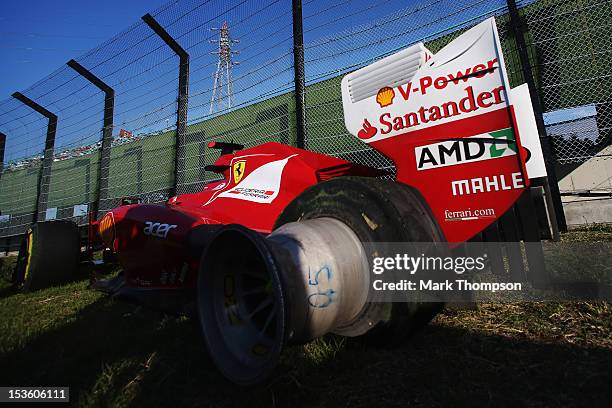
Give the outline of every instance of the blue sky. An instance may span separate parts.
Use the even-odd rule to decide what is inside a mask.
[[[192,123],[208,117],[216,59],[214,41],[217,35],[212,29],[228,20],[232,36],[241,40],[234,48],[241,53],[235,57],[241,63],[234,68],[234,95],[237,106],[244,106],[268,97],[293,90],[291,0],[182,0],[169,2],[165,0],[49,1],[0,1],[0,51],[3,63],[0,68],[0,130],[8,135],[6,158],[10,160],[40,154],[44,145],[46,121],[11,98],[12,92],[19,90],[59,115],[56,150],[92,144],[100,140],[103,95],[64,64],[73,57],[115,89],[114,135],[122,128],[138,134],[148,134],[173,126],[176,121],[176,106],[178,59],[139,18],[150,11],[159,22],[190,54],[190,91],[188,120]],[[505,0],[316,0],[303,0],[305,52],[307,84],[351,71],[376,59],[422,40],[427,40],[464,25],[472,25],[505,6]],[[92,52],[87,51],[105,42],[104,47]],[[43,82],[30,86],[45,77]]]
[[[114,35],[137,20],[143,15],[168,1],[166,0],[114,0],[94,1],[60,0],[24,0],[12,1],[6,0],[0,2],[0,53],[2,61],[0,65],[0,99],[4,99],[15,91],[24,89],[43,78],[73,57],[81,54]]]

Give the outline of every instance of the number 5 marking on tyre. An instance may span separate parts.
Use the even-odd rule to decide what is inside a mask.
[[[330,288],[323,291],[318,287],[321,282],[321,279],[325,279],[329,283],[332,276],[331,269],[327,266],[323,266],[312,276],[311,272],[309,269],[308,280],[308,284],[311,286],[315,286],[317,291],[308,296],[309,305],[315,308],[324,308],[333,303],[333,297],[336,292]]]

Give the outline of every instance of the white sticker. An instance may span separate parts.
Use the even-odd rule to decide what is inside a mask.
[[[517,124],[521,145],[529,151],[530,155],[525,165],[528,178],[531,179],[541,177],[546,177],[547,175],[543,154],[536,122],[532,104],[527,83],[523,84],[511,90]]]
[[[46,209],[45,218],[45,220],[55,220],[57,217],[57,209],[55,206],[54,208],[50,208]]]
[[[75,205],[73,209],[73,217],[77,217],[87,215],[88,211],[88,205],[86,204],[82,204],[80,205]]]
[[[231,198],[260,203],[270,203],[278,196],[283,170],[289,159],[297,155],[293,155],[283,159],[264,164],[253,171],[247,176],[236,186],[221,193],[218,197]]]
[[[347,75],[343,79],[341,85],[345,124],[348,132],[368,143],[488,113],[507,107],[509,103],[505,90],[510,89],[494,17],[475,26],[458,37],[433,56],[420,43]]]

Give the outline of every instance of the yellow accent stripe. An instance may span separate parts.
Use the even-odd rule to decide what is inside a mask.
[[[115,237],[114,225],[114,221],[112,213],[108,213],[108,214],[104,216],[100,222],[99,227],[99,233],[102,239],[106,245],[111,246],[113,241]]]
[[[31,230],[29,230],[26,237],[27,241],[27,260],[24,277],[24,282],[26,281],[29,275],[29,271],[31,262],[32,251],[33,239],[33,235]]]

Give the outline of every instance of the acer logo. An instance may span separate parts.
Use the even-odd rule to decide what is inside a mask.
[[[143,234],[154,236],[160,238],[166,238],[170,230],[177,228],[177,225],[172,225],[163,223],[155,222],[151,222],[147,221],[143,230]]]
[[[440,142],[415,148],[415,153],[418,170],[425,170],[479,161],[499,158],[516,154],[516,144],[514,140],[514,136],[511,129],[502,130],[459,140]]]

